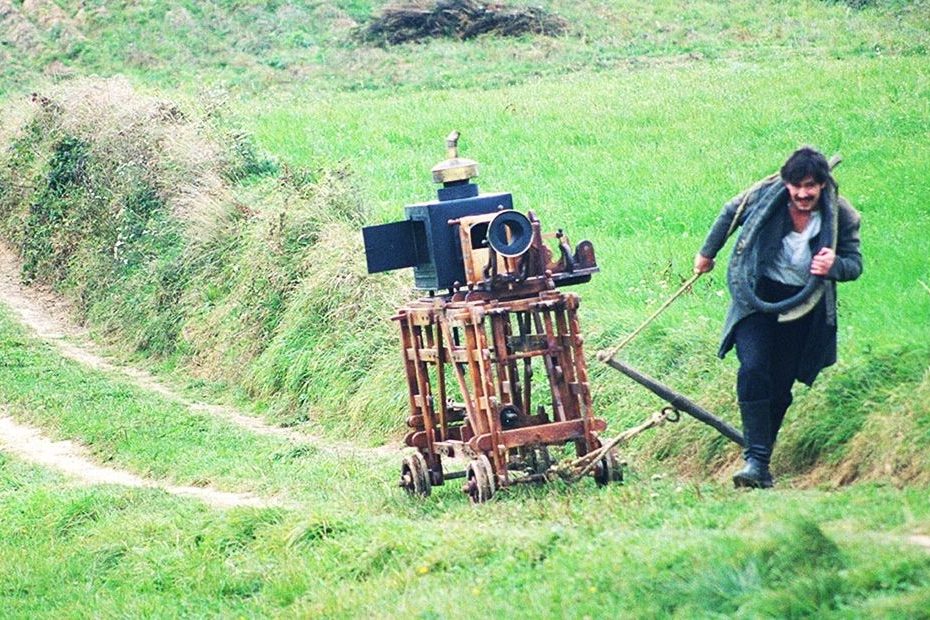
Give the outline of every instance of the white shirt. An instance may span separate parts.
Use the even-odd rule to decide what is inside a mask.
[[[810,268],[812,257],[809,244],[810,240],[820,232],[821,224],[821,215],[819,211],[813,211],[805,229],[801,232],[791,231],[782,239],[782,245],[773,262],[764,270],[764,275],[773,280],[794,286],[801,286],[805,285],[810,275]]]

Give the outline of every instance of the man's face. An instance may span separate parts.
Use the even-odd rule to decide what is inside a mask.
[[[817,183],[812,176],[807,176],[796,185],[785,181],[785,185],[789,193],[790,203],[797,211],[809,212],[815,209],[818,203],[821,193],[825,186],[825,183]]]

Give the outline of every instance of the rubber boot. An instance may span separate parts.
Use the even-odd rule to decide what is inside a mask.
[[[745,443],[744,458],[747,464],[733,476],[734,485],[738,488],[746,487],[751,488],[771,488],[773,483],[769,468],[772,447],[771,406],[769,399],[755,401],[739,402]]]

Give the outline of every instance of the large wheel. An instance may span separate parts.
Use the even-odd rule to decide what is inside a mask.
[[[476,459],[471,461],[467,467],[466,474],[466,482],[464,490],[468,495],[472,503],[482,503],[487,501],[493,496],[496,491],[496,478],[492,467],[488,459],[485,455],[481,455]]]
[[[604,486],[612,482],[622,482],[623,478],[622,466],[616,457],[615,451],[610,449],[605,456],[600,459],[594,467],[593,474],[595,482],[599,486]]]
[[[400,485],[409,494],[414,496],[425,497],[429,496],[431,492],[431,488],[430,473],[425,459],[420,452],[415,452],[405,457],[402,464]]]

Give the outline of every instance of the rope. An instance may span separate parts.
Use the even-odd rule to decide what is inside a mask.
[[[703,274],[699,273],[695,273],[667,300],[649,317],[620,343],[612,349],[597,356],[603,361],[612,360],[616,355],[623,348],[637,336],[654,320],[663,312],[679,297],[691,287]]]
[[[645,431],[668,422],[677,422],[680,418],[680,413],[673,407],[667,406],[638,426],[627,430],[606,443],[601,447],[575,460],[570,466],[570,470],[578,470],[567,478],[569,482],[576,482],[589,473],[601,459],[617,446],[630,440]]]

